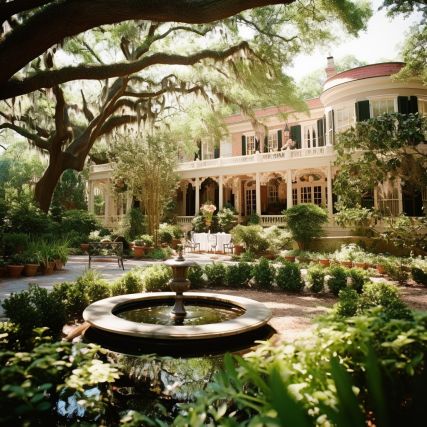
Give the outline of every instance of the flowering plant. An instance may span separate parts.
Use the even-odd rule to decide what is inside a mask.
[[[214,204],[210,202],[207,202],[201,206],[200,210],[204,218],[207,225],[209,227],[212,221],[213,213],[215,212],[216,208],[216,207]]]

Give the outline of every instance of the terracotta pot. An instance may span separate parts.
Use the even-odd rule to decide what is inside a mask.
[[[318,261],[320,265],[324,266],[325,267],[329,267],[330,265],[330,260],[328,259],[319,259]]]
[[[6,274],[7,270],[6,266],[0,266],[0,277],[4,277]]]
[[[351,268],[353,264],[352,261],[341,261],[340,264],[345,267],[347,268]]]
[[[240,255],[245,252],[245,248],[241,245],[235,245],[234,247],[234,251],[235,255]]]
[[[296,256],[284,256],[284,258],[286,261],[294,263],[296,259]]]
[[[171,247],[176,250],[178,245],[181,244],[181,240],[179,239],[173,239],[171,243]]]
[[[366,270],[368,268],[369,264],[364,262],[355,262],[354,265],[355,267],[360,268]]]
[[[54,269],[57,270],[62,270],[64,265],[62,261],[59,259],[55,259],[54,262]]]
[[[83,243],[81,244],[80,245],[81,251],[85,253],[88,253],[89,247],[89,243]]]
[[[261,253],[261,256],[267,259],[272,260],[276,258],[275,254],[269,251],[268,251]]]
[[[8,273],[9,277],[13,278],[17,278],[20,277],[24,268],[24,265],[8,265],[7,268]]]
[[[39,264],[25,264],[24,269],[24,275],[28,277],[36,275],[38,270]]]
[[[377,264],[377,266],[376,267],[379,274],[385,274],[386,272],[385,267],[383,265]]]
[[[43,263],[41,264],[41,268],[42,274],[48,275],[53,273],[55,264],[54,262],[48,262],[48,264],[47,265]]]
[[[145,249],[147,249],[143,246],[138,246],[134,245],[133,249],[134,253],[134,256],[138,258],[143,257],[145,253]]]

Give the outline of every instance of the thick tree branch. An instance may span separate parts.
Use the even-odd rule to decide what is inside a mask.
[[[31,140],[38,148],[45,150],[49,150],[50,146],[49,142],[45,140],[36,134],[34,134],[30,132],[26,129],[11,123],[4,123],[0,125],[0,130],[3,129],[10,129],[14,131],[24,137]]]
[[[84,94],[83,90],[81,90],[82,99],[83,103],[83,112],[87,120],[90,122],[94,119],[94,115],[93,114],[90,110],[87,104]]]
[[[121,115],[119,116],[113,116],[106,120],[104,124],[102,126],[99,131],[98,136],[100,136],[111,133],[112,130],[118,127],[122,126],[126,124],[134,123],[138,120],[136,115]]]
[[[34,8],[39,7],[52,2],[54,0],[14,0],[0,4],[0,25],[5,21],[10,19],[13,16],[19,13],[34,9]]]
[[[207,1],[193,0],[90,0],[64,0],[47,6],[34,14],[25,23],[14,30],[0,43],[0,83],[6,82],[23,67],[55,44],[61,42],[64,38],[69,37],[98,26],[116,23],[128,20],[149,20],[159,22],[182,22],[195,24],[213,22],[236,14],[244,10],[271,4],[290,4],[296,0],[211,0]],[[19,55],[16,53],[19,46]]]
[[[124,77],[142,70],[153,65],[165,64],[170,65],[192,65],[204,59],[223,60],[243,50],[250,51],[248,43],[244,41],[223,51],[209,50],[204,50],[188,56],[174,54],[156,53],[132,62],[124,62],[108,65],[82,65],[75,67],[66,67],[59,70],[53,70],[43,71],[33,76],[21,80],[15,79],[8,82],[4,85],[0,87],[0,99],[5,99],[31,92],[43,88],[48,88],[68,81],[77,80],[101,80],[113,77]]]

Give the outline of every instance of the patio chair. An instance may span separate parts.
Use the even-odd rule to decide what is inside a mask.
[[[234,244],[232,240],[229,241],[231,242],[225,243],[224,242],[223,249],[224,254],[226,254],[229,250],[232,255],[234,251]]]
[[[195,242],[194,239],[193,232],[190,233],[190,238],[187,238],[183,246],[183,252],[185,253],[186,248],[189,248],[192,252],[196,252],[196,251],[200,252],[200,244],[199,242]]]
[[[217,238],[216,234],[209,234],[208,237],[209,252],[215,252],[217,248]]]

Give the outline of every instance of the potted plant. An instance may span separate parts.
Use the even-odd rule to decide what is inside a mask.
[[[23,258],[22,254],[15,254],[15,255],[11,257],[11,260],[7,267],[8,275],[12,278],[16,278],[20,277],[24,268],[24,264],[25,260]]]
[[[0,259],[0,277],[4,277],[7,271],[7,263],[2,259]]]
[[[290,262],[294,263],[296,259],[296,255],[294,250],[286,250],[288,251],[284,251],[283,254],[284,259]]]
[[[25,276],[30,277],[35,276],[37,273],[40,264],[39,261],[39,256],[37,252],[30,251],[26,251],[23,255],[24,263],[25,261],[24,269],[23,271]]]
[[[317,259],[319,264],[324,267],[329,267],[330,265],[330,260],[328,254],[323,253],[319,253],[318,257]]]
[[[54,269],[57,270],[62,270],[68,259],[68,248],[66,244],[62,243],[56,243],[52,245],[51,250],[51,255],[55,264]]]
[[[41,268],[42,274],[50,274],[54,271],[55,263],[52,256],[52,251],[50,246],[51,245],[46,242],[41,242],[39,245],[38,254]]]
[[[382,275],[386,274],[387,264],[388,266],[388,261],[385,256],[380,255],[375,258],[375,262],[378,273]]]
[[[216,210],[216,207],[212,202],[208,201],[200,207],[200,211],[204,219],[204,220],[209,232],[212,221],[213,215]]]
[[[153,238],[149,235],[141,235],[135,240],[134,249],[133,247],[134,255],[135,257],[139,258],[144,256],[146,249],[150,248],[154,245]]]

